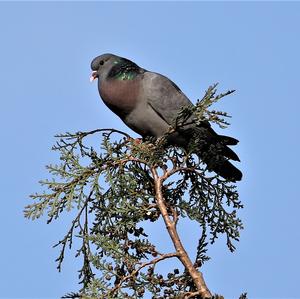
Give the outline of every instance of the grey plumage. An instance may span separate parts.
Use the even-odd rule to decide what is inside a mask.
[[[100,95],[105,104],[124,121],[126,125],[139,134],[144,137],[151,136],[158,138],[165,134],[182,107],[194,105],[179,88],[176,84],[163,75],[145,70],[129,60],[112,54],[104,54],[93,59],[91,66],[93,71],[92,75],[92,79],[98,78],[98,87]],[[229,180],[234,181],[240,180],[242,176],[241,172],[227,160],[239,161],[238,156],[227,146],[238,144],[237,140],[231,137],[219,135],[212,129],[209,123],[205,121],[199,125],[194,124],[186,126],[184,130],[176,132],[168,139],[169,143],[187,148],[191,138],[200,140],[199,147],[195,152],[207,165],[208,169],[217,173]]]

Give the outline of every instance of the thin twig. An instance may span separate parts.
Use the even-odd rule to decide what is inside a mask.
[[[69,240],[69,247],[70,249],[72,245],[73,231],[75,226],[78,222],[83,212],[87,206],[89,201],[90,201],[93,191],[94,190],[92,190],[89,195],[86,199],[82,207],[78,213],[76,217],[72,222],[71,228],[69,230],[64,239],[61,240],[56,244],[52,247],[54,248],[60,245],[62,245],[60,256],[55,260],[59,262],[58,263],[57,269],[60,271],[61,271],[61,267],[64,257],[65,248]]]
[[[113,294],[116,290],[120,289],[123,283],[127,280],[131,278],[136,276],[139,272],[142,269],[150,265],[155,265],[159,262],[166,259],[176,257],[178,257],[178,253],[170,253],[166,254],[162,254],[161,256],[154,259],[148,262],[142,263],[138,268],[133,271],[128,275],[122,278],[118,284],[111,290],[110,289],[109,294]]]

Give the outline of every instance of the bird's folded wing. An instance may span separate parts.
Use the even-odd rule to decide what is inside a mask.
[[[145,72],[143,75],[143,95],[145,100],[156,112],[162,118],[170,125],[177,116],[181,108],[188,106],[193,105],[189,99],[185,95],[177,86],[177,85],[170,80],[166,77],[162,75],[156,73],[150,72]]]

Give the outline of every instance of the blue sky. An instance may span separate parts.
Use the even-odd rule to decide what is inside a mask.
[[[229,253],[222,238],[208,251],[212,258],[202,269],[210,290],[236,299],[241,292],[247,291],[250,298],[299,298],[300,239],[299,224],[300,195],[299,188],[299,98],[298,91],[300,84],[300,2],[154,2],[150,3],[58,2],[0,2],[0,9],[0,76],[1,168],[0,181],[2,202],[0,224],[2,228],[0,254],[0,298],[58,298],[67,292],[77,289],[77,275],[78,263],[74,261],[74,252],[67,257],[62,273],[57,273],[54,261],[59,251],[50,247],[62,237],[70,221],[67,217],[52,225],[45,225],[45,219],[33,222],[23,219],[22,208],[30,202],[28,195],[40,189],[37,182],[46,176],[45,164],[57,161],[58,157],[50,149],[55,140],[53,136],[60,132],[112,127],[132,133],[123,123],[106,108],[99,98],[96,84],[89,84],[90,60],[101,53],[111,52],[133,60],[143,67],[167,75],[195,102],[210,84],[220,81],[219,90],[236,89],[235,95],[227,98],[215,108],[226,110],[233,116],[230,128],[222,132],[240,139],[236,151],[242,160],[241,167],[245,179],[237,186],[246,208],[240,213],[245,227],[235,253]],[[192,240],[196,233],[185,223],[181,228],[186,247],[192,251]],[[153,227],[153,233],[163,242],[159,227]]]

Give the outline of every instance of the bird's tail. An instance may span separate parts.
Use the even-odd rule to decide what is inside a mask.
[[[212,166],[210,169],[218,174],[227,180],[232,181],[232,182],[239,181],[242,179],[242,175],[241,171],[237,168],[231,163],[227,160],[223,160],[225,161],[220,162],[217,164],[212,165]]]
[[[213,171],[229,181],[239,181],[242,179],[242,175],[241,171],[232,164],[229,160],[240,161],[238,156],[232,149],[227,146],[232,145],[236,145],[238,142],[238,140],[228,136],[219,135],[210,128],[199,128],[199,127],[194,131],[195,141],[196,147],[194,151],[207,165],[207,169],[210,171]],[[204,133],[203,129],[206,131]]]

